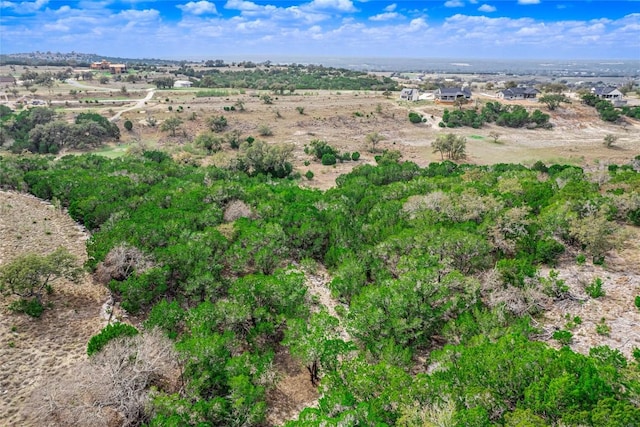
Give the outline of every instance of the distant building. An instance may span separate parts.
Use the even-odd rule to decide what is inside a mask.
[[[434,93],[435,99],[442,102],[454,102],[460,98],[463,98],[467,100],[471,99],[471,90],[467,87],[456,87],[454,88],[441,88],[437,89]]]
[[[400,99],[406,101],[417,101],[419,98],[419,90],[414,88],[403,88],[401,91],[400,95]]]
[[[620,100],[623,98],[623,94],[617,88],[609,86],[605,86],[601,87],[595,87],[591,89],[591,93],[599,98],[607,100],[614,101]]]
[[[89,65],[92,70],[108,70],[112,74],[121,74],[127,72],[127,68],[126,64],[113,64],[103,59],[102,61],[98,62],[94,62]]]
[[[536,88],[522,87],[515,87],[513,88],[505,89],[498,92],[498,98],[508,100],[527,100],[536,99],[536,97],[539,92]]]
[[[0,84],[10,84],[12,85],[16,83],[16,79],[12,76],[9,75],[5,76],[0,76]]]
[[[193,83],[191,81],[183,80],[176,80],[174,83],[173,87],[176,88],[187,88],[191,87]]]

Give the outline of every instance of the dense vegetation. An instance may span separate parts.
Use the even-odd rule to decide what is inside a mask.
[[[74,123],[70,124],[63,119],[58,118],[55,110],[43,107],[25,109],[16,114],[11,113],[3,114],[3,118],[0,124],[0,145],[10,144],[11,151],[18,153],[26,149],[32,153],[49,154],[57,154],[62,148],[84,148],[99,145],[108,140],[119,139],[120,133],[119,127],[98,113],[81,113],[76,116]]]
[[[344,69],[324,67],[319,65],[301,66],[292,65],[285,68],[273,67],[223,71],[216,69],[195,70],[191,68],[183,68],[176,71],[176,75],[182,74],[191,77],[197,78],[196,86],[204,88],[247,88],[263,90],[272,90],[278,93],[292,92],[297,89],[322,90],[397,90],[398,86],[396,81],[388,77],[375,77],[365,72]]]
[[[145,328],[161,327],[181,355],[185,387],[179,392],[156,391],[144,419],[149,425],[258,426],[265,421],[266,391],[274,385],[274,354],[284,347],[309,370],[311,382],[323,391],[318,407],[305,409],[289,426],[343,425],[566,426],[639,426],[640,373],[637,362],[628,362],[619,351],[596,346],[589,355],[576,354],[567,347],[557,350],[533,339],[538,332],[530,320],[551,303],[569,297],[566,286],[555,274],[540,275],[540,265],[554,266],[567,253],[605,262],[606,252],[621,242],[621,224],[640,224],[640,176],[637,164],[609,167],[606,187],[595,183],[581,168],[538,163],[531,169],[519,165],[467,166],[446,161],[423,168],[387,155],[380,156],[378,166],[362,165],[338,179],[337,186],[325,192],[300,188],[294,180],[176,163],[163,153],[146,151],[143,156],[108,159],[94,155],[66,156],[56,161],[35,155],[0,159],[0,187],[25,190],[68,208],[69,214],[94,232],[88,244],[89,266],[130,312],[146,315]],[[322,263],[332,272],[331,292],[341,303],[334,318],[308,292],[305,279]],[[311,147],[319,158],[327,148],[319,141]]]
[[[532,128],[550,128],[549,115],[541,112],[540,110],[536,109],[531,113],[525,108],[519,105],[504,105],[498,102],[487,102],[479,112],[477,108],[462,110],[451,110],[445,109],[440,127],[447,127],[451,128],[465,126],[476,128],[480,128],[484,123],[494,123],[499,126],[518,128],[523,127]]]

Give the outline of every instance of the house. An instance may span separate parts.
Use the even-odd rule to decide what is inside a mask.
[[[111,63],[103,59],[102,61],[98,62],[94,62],[90,64],[90,69],[95,70],[105,70],[109,69],[110,64]]]
[[[401,91],[400,95],[400,99],[406,101],[417,101],[419,98],[419,90],[414,88],[403,88]]]
[[[508,100],[519,100],[536,99],[536,97],[539,92],[536,88],[522,87],[515,87],[513,88],[505,89],[498,92],[498,98]]]
[[[623,96],[622,92],[620,92],[617,88],[608,86],[604,86],[602,87],[595,87],[591,89],[591,93],[598,97],[602,99],[613,101],[621,100]]]
[[[121,74],[127,72],[127,66],[124,64],[113,64],[103,59],[102,61],[98,62],[94,62],[89,65],[92,70],[108,70],[112,74]]]
[[[187,88],[191,87],[193,83],[191,81],[183,80],[176,80],[174,83],[173,87],[176,88]]]
[[[467,87],[457,87],[453,88],[440,88],[435,91],[434,94],[436,101],[445,102],[454,102],[461,98],[468,100],[471,98],[471,90]]]
[[[109,66],[109,70],[111,74],[119,74],[126,73],[127,71],[127,66],[124,64],[110,64]]]
[[[0,84],[9,84],[13,85],[16,83],[16,79],[12,76],[9,75],[5,76],[0,76]]]

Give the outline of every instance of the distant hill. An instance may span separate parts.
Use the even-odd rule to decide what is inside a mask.
[[[90,53],[85,53],[71,52],[67,53],[53,52],[48,51],[44,52],[37,51],[26,53],[0,54],[0,65],[29,65],[33,66],[38,65],[67,66],[87,66],[91,63],[97,61],[105,60],[117,63],[143,63],[157,65],[164,65],[179,64],[180,61],[169,60],[153,58],[131,58],[113,57]]]

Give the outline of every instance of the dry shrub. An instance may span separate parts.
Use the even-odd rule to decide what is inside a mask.
[[[178,391],[180,374],[177,355],[173,348],[173,343],[158,329],[134,336],[113,340],[100,352],[69,370],[63,378],[51,378],[33,393],[25,406],[25,412],[35,425],[62,426],[130,426],[139,425],[148,420],[149,394],[151,386],[169,393]]]
[[[549,296],[544,293],[542,287],[538,278],[527,278],[525,285],[521,288],[512,286],[505,284],[499,271],[492,269],[485,274],[482,280],[481,293],[483,301],[488,307],[493,308],[502,306],[509,312],[517,316],[522,316],[526,314],[533,314],[545,311],[550,307],[552,300]]]
[[[223,218],[225,222],[231,222],[236,220],[240,218],[252,218],[252,213],[251,208],[244,202],[240,200],[234,200],[229,203],[225,209]]]
[[[111,249],[105,258],[105,260],[99,264],[96,270],[95,277],[98,282],[106,285],[112,280],[124,281],[134,272],[140,273],[150,268],[154,265],[145,254],[137,248],[126,244],[121,244]]]

